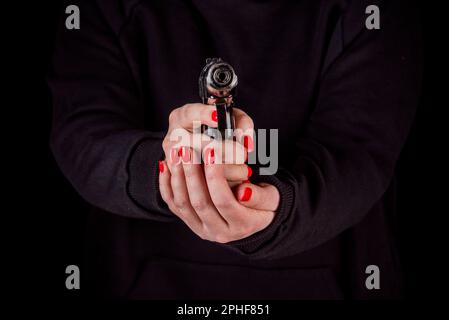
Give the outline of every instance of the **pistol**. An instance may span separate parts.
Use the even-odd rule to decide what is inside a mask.
[[[233,99],[236,94],[236,89],[238,82],[237,76],[233,68],[230,64],[225,62],[220,58],[207,58],[205,67],[202,70],[199,79],[199,93],[203,104],[215,105],[217,112],[217,128],[212,128],[205,125],[202,126],[202,132],[215,139],[234,139],[234,134],[233,132],[235,124],[232,107],[234,103]]]

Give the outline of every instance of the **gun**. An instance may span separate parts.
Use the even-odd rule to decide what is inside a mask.
[[[202,132],[215,139],[234,139],[234,135],[233,131],[235,126],[235,121],[233,115],[233,99],[236,94],[236,89],[238,82],[238,78],[232,66],[224,61],[220,58],[207,58],[205,67],[202,70],[199,79],[199,93],[203,104],[215,105],[217,112],[217,128],[212,128],[205,125],[202,126]]]

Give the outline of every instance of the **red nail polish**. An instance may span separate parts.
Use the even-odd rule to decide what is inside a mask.
[[[163,173],[164,169],[164,165],[162,161],[160,161],[158,162],[159,166],[159,172],[162,173]]]
[[[214,164],[214,149],[212,148],[208,149],[207,149],[205,153],[205,164],[207,165]]]
[[[250,198],[252,194],[252,189],[248,187],[247,186],[244,190],[244,191],[240,199],[240,201],[248,201]]]
[[[242,182],[244,183],[250,183],[250,180],[246,180],[244,181]]]
[[[182,158],[184,162],[189,162],[191,157],[190,147],[182,147],[180,150],[179,154]]]
[[[243,143],[244,147],[250,152],[253,151],[254,147],[253,139],[249,136],[244,136]]]
[[[178,156],[181,157],[183,156],[183,151],[184,147],[181,147],[178,152]]]
[[[211,115],[212,121],[217,122],[218,122],[218,119],[217,112],[218,111],[214,110]]]
[[[248,172],[247,170],[247,176],[248,178],[252,176],[253,172],[251,167],[249,165],[247,168]]]

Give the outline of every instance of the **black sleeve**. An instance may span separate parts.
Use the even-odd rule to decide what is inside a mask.
[[[144,109],[137,80],[133,75],[121,48],[118,33],[122,24],[126,21],[126,16],[118,12],[104,12],[101,8],[100,1],[77,1],[81,15],[81,30],[69,30],[65,28],[65,20],[62,19],[49,79],[49,83],[53,97],[54,113],[50,144],[56,160],[64,174],[82,197],[93,205],[110,212],[128,217],[146,218],[164,221],[171,219],[172,215],[160,197],[157,181],[158,169],[158,162],[163,156],[161,144],[164,133],[147,131],[144,127]],[[108,10],[116,7],[109,5]]]
[[[288,167],[280,169],[276,175],[258,178],[277,186],[281,195],[281,203],[273,222],[268,228],[246,239],[231,243],[231,247],[257,258],[279,258],[299,253],[332,239],[346,229],[358,223],[375,203],[381,199],[393,176],[396,161],[409,131],[420,96],[421,75],[420,30],[413,3],[393,0],[389,1],[377,1],[381,11],[381,30],[369,30],[365,29],[365,1],[354,1],[355,5],[350,5],[340,20],[342,51],[323,73],[320,83],[318,98],[305,133],[297,139],[292,137],[293,160]]]

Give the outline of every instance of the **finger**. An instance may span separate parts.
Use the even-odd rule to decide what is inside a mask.
[[[180,146],[185,145],[189,145],[192,140],[192,134],[186,130],[181,128],[172,131],[166,135],[162,143],[162,148],[164,152],[168,167],[171,170],[172,165],[180,163],[182,159],[179,155]]]
[[[237,186],[241,184],[243,182],[241,181],[228,181],[228,184],[231,189],[232,189]]]
[[[214,230],[219,230],[227,227],[226,222],[217,211],[211,200],[204,176],[203,168],[201,164],[194,164],[189,161],[183,161],[183,167],[184,175],[191,206],[209,232],[214,232]],[[188,148],[184,148],[183,154],[190,154],[184,158],[190,157],[192,151]]]
[[[252,130],[254,129],[254,125],[253,120],[249,117],[247,113],[240,109],[234,107],[233,110],[232,108],[235,121],[235,127],[236,129],[240,129],[243,131]]]
[[[247,156],[247,152],[243,145],[235,141],[227,139],[225,140],[216,140],[214,139],[205,145],[204,150],[214,150],[214,164],[244,164],[246,160]]]
[[[273,211],[277,210],[279,204],[280,198],[279,192],[275,186],[268,184],[260,184],[258,185],[247,182],[240,185],[234,189],[235,194],[240,204],[241,204],[248,208],[256,209],[260,210]]]
[[[212,105],[207,105],[199,103],[191,103],[183,106],[172,111],[169,117],[169,123],[171,127],[181,127],[188,130],[193,130],[194,126],[194,122],[199,122],[202,124],[207,125],[211,127],[217,127],[217,114],[216,107]]]
[[[252,119],[242,110],[237,108],[233,108],[233,112],[235,120],[235,128],[234,133],[237,141],[239,142],[250,152],[254,150],[254,124]]]
[[[224,166],[224,174],[225,178],[228,182],[231,181],[244,181],[248,179],[252,176],[252,169],[251,167],[244,164],[237,165],[231,164],[229,164]]]
[[[212,201],[222,217],[226,220],[230,229],[238,239],[248,236],[265,228],[270,224],[274,217],[274,212],[270,211],[255,209],[246,207],[239,203],[224,177],[224,165],[219,165],[214,164],[205,166],[205,172],[206,180]]]
[[[165,160],[163,161],[159,161],[159,188],[162,199],[163,199],[172,211],[174,207],[173,202],[173,193],[171,187],[170,181],[171,175],[169,170],[168,169],[166,161]]]
[[[197,231],[201,229],[202,222],[201,221],[191,206],[184,175],[182,163],[180,162],[171,166],[171,179],[170,179],[173,196],[173,202],[175,209],[174,213],[184,221],[192,230]]]
[[[185,161],[182,156],[181,152],[183,147],[187,147],[191,148],[196,152],[192,152],[192,159],[188,160],[197,164],[201,164],[201,152],[213,139],[205,134],[191,133],[184,129],[179,129],[177,134],[170,135],[165,138],[162,145],[165,155],[168,160],[167,164],[170,170],[172,165]]]
[[[210,162],[204,166],[206,181],[210,196],[214,205],[222,217],[229,223],[236,223],[234,222],[243,218],[243,217],[238,218],[238,212],[241,212],[243,207],[238,202],[235,197],[224,176],[224,165],[217,164],[213,164],[213,159],[209,156]]]

